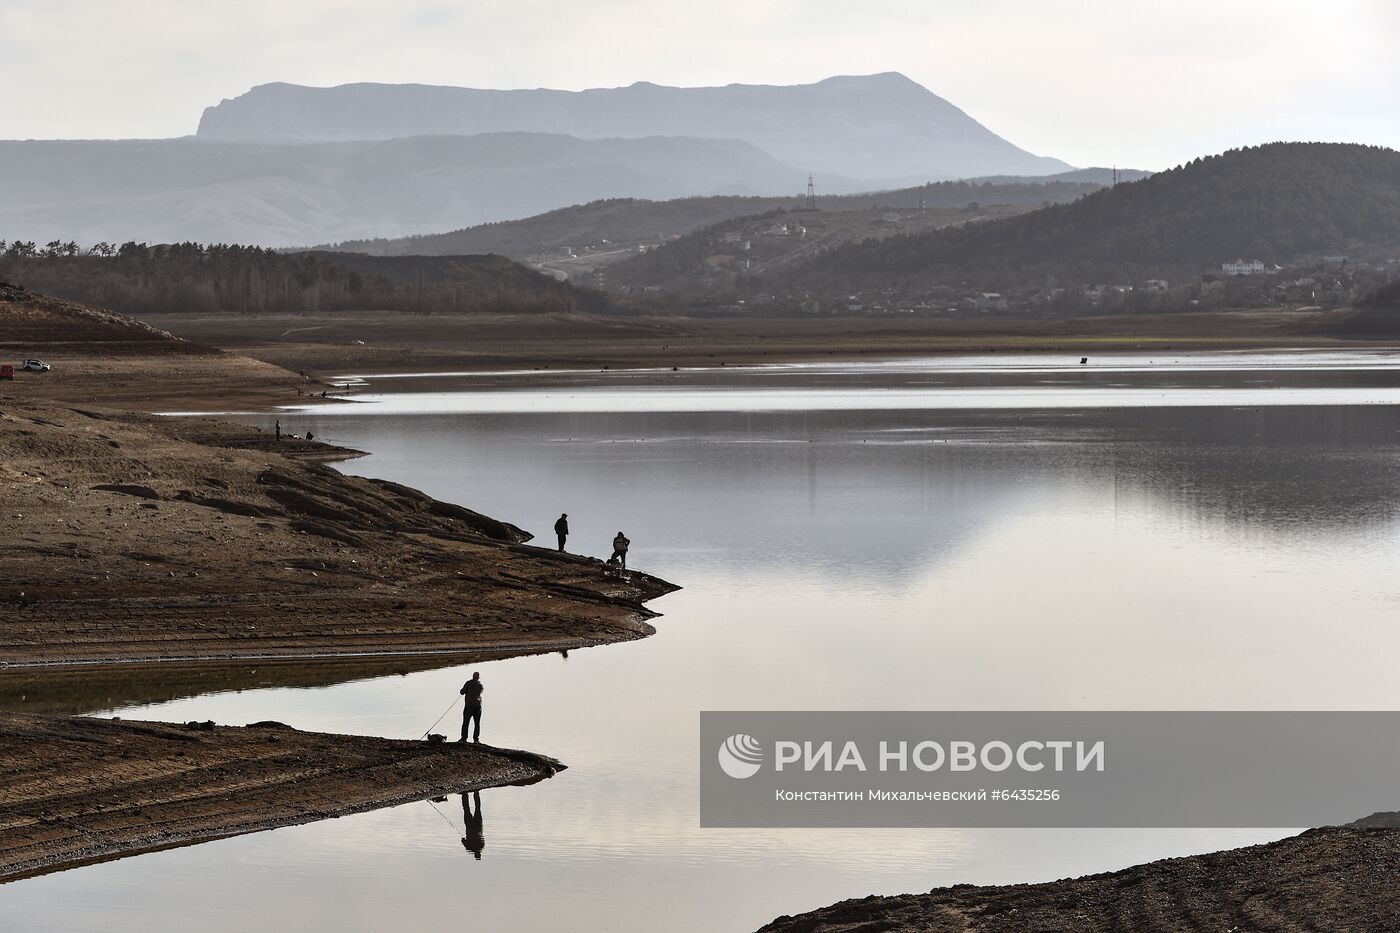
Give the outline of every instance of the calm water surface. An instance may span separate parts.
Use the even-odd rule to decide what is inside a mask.
[[[659,635],[642,642],[461,668],[387,663],[356,672],[246,667],[161,686],[114,677],[43,682],[3,695],[9,708],[86,710],[161,719],[284,720],[302,728],[411,737],[422,733],[473,668],[487,683],[485,739],[560,756],[571,769],[544,784],[482,793],[483,857],[463,847],[463,801],[430,802],[93,866],[0,887],[0,929],[137,931],[396,930],[466,924],[513,930],[751,930],[770,919],[855,895],[923,890],[940,885],[1044,880],[1280,837],[1282,830],[702,831],[697,827],[697,713],[704,709],[1400,708],[1391,659],[1400,650],[1397,497],[1400,487],[1400,356],[1282,353],[1097,358],[1094,372],[1042,357],[770,368],[722,373],[552,374],[559,384],[503,390],[479,376],[367,379],[365,404],[281,417],[285,427],[372,452],[344,470],[401,481],[547,535],[558,512],[570,512],[572,550],[604,556],[617,529],[633,538],[632,563],[686,587],[657,602]]]

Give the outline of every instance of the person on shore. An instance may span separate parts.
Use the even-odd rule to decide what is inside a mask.
[[[615,563],[623,569],[626,570],[626,564],[627,550],[631,542],[620,530],[613,540],[613,552],[608,563]]]
[[[562,513],[560,517],[554,524],[554,528],[558,541],[558,551],[562,553],[565,549],[566,539],[569,533],[568,518],[567,513]]]
[[[275,421],[275,430],[276,440],[280,442],[282,431],[281,427],[280,420]]]
[[[465,849],[471,852],[476,860],[481,860],[483,851],[485,846],[484,831],[480,793],[473,791],[470,802],[466,793],[461,794],[464,817],[464,828],[466,833],[462,839],[462,843]],[[474,803],[474,813],[472,808]]]
[[[478,743],[481,723],[483,686],[481,682],[479,673],[473,673],[471,679],[466,682],[459,692],[465,699],[461,737],[460,742],[467,743],[469,726],[473,728],[472,741]]]

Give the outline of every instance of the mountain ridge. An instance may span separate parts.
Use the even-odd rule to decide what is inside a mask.
[[[1049,175],[1071,168],[1061,161],[1032,154],[1001,138],[958,107],[896,71],[872,75],[838,75],[810,84],[780,85],[731,84],[717,87],[679,88],[642,81],[622,87],[564,91],[546,88],[501,90],[418,84],[357,83],[322,88],[272,81],[205,109],[196,136],[205,139],[284,142],[341,141],[427,135],[465,135],[503,131],[560,132],[584,138],[659,135],[743,139],[780,160],[806,171],[863,179],[874,183],[933,180],[994,174]]]
[[[453,255],[494,252],[520,260],[567,247],[590,247],[605,241],[622,246],[686,235],[717,223],[778,210],[801,210],[807,204],[804,194],[785,195],[688,197],[657,201],[635,198],[604,199],[562,207],[525,218],[491,222],[450,231],[393,238],[362,239],[322,245],[316,248],[386,255]],[[938,182],[908,188],[846,194],[819,194],[813,200],[820,211],[868,210],[874,205],[887,209],[964,207],[973,202],[995,205],[1039,205],[1077,199],[1107,184],[1111,169],[1085,169],[1059,175]],[[1135,179],[1149,174],[1135,171],[1125,174]]]

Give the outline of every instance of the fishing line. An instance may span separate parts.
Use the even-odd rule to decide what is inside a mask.
[[[454,699],[451,704],[428,728],[423,734],[418,737],[420,740],[428,735],[455,706],[458,700]]]
[[[440,810],[431,799],[425,800],[452,829],[455,836],[459,835],[456,829],[455,823]]]

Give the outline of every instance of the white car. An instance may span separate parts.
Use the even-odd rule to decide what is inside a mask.
[[[26,359],[20,364],[20,369],[24,371],[39,372],[48,372],[51,368],[50,364],[37,359]]]

